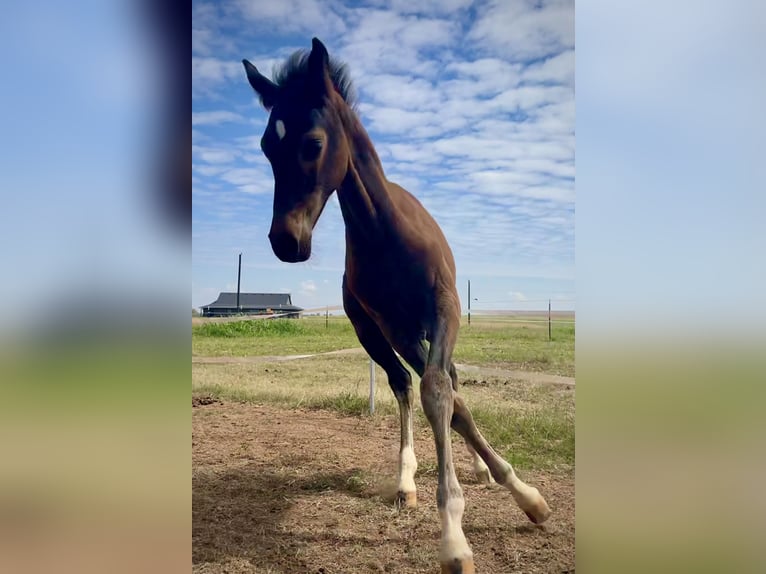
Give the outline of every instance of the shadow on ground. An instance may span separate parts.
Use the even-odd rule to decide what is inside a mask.
[[[353,468],[337,472],[322,472],[303,477],[297,477],[287,469],[278,472],[261,464],[250,464],[238,469],[221,472],[210,470],[195,473],[192,484],[193,524],[193,564],[220,563],[238,564],[245,571],[312,572],[311,544],[327,538],[328,532],[316,532],[299,534],[283,525],[285,517],[298,498],[325,492],[340,493],[354,497],[373,498],[373,495],[363,493],[356,479],[358,470]],[[368,540],[360,536],[356,544],[367,544]]]

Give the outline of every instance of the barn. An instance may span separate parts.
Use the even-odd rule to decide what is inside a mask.
[[[203,317],[217,317],[241,314],[250,315],[255,315],[276,313],[291,318],[298,318],[304,309],[292,304],[291,295],[287,293],[239,293],[239,309],[237,305],[237,292],[221,292],[215,301],[201,308]]]

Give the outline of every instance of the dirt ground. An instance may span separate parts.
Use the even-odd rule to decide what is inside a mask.
[[[399,434],[398,417],[344,417],[327,411],[282,409],[271,406],[240,404],[193,398],[193,572],[200,574],[276,573],[351,574],[370,572],[422,573],[438,572],[439,521],[436,509],[436,462],[432,436],[429,429],[416,430],[418,508],[399,510],[393,502]],[[477,572],[498,574],[574,573],[574,475],[518,471],[524,481],[541,489],[554,513],[544,526],[531,524],[506,490],[495,484],[487,486],[476,483],[462,441],[454,440],[456,467],[467,500],[463,526],[474,553]]]

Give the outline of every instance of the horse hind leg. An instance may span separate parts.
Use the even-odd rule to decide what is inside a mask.
[[[487,465],[481,457],[471,445],[470,443],[466,441],[466,448],[471,456],[474,472],[479,483],[484,484],[490,484],[494,482],[492,475]],[[458,381],[457,372],[454,363],[451,362],[449,372],[450,377],[452,384],[452,388],[456,394],[458,391]]]
[[[467,441],[466,444],[466,448],[472,458],[473,469],[478,482],[482,484],[490,484],[495,482],[487,465],[481,457]]]
[[[509,490],[517,504],[533,523],[540,524],[546,521],[551,513],[549,506],[537,488],[528,485],[519,479],[511,465],[496,453],[477,429],[470,411],[461,397],[454,394],[454,408],[451,423],[452,428],[465,439],[469,451],[481,457],[494,480]]]

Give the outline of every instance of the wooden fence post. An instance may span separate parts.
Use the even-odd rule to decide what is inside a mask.
[[[374,405],[375,389],[375,365],[374,361],[370,358],[370,387],[369,394],[370,414],[374,414],[375,403]]]
[[[553,340],[552,339],[551,322],[551,301],[549,298],[548,311],[548,327],[549,341]]]

